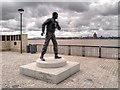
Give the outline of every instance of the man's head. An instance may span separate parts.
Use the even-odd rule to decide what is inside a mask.
[[[52,15],[53,18],[56,19],[58,18],[58,13],[57,12],[53,12]]]

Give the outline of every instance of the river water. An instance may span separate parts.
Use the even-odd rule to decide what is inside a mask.
[[[84,45],[97,46],[118,46],[118,39],[57,39],[58,45]],[[44,43],[44,39],[42,40],[28,40],[28,44],[43,44]],[[52,44],[52,41],[50,41],[50,44]]]

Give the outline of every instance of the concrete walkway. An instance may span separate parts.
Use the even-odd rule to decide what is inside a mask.
[[[19,52],[10,52],[6,51],[8,52],[2,52],[2,63],[1,62],[0,64],[2,64],[2,86],[4,88],[41,88],[118,88],[118,60],[112,59],[105,59],[101,58],[87,57],[75,56],[59,55],[65,58],[70,61],[77,62],[81,63],[80,64],[80,71],[77,73],[68,78],[62,82],[58,84],[55,84],[47,83],[43,81],[39,80],[29,77],[23,75],[19,73],[20,66],[23,65],[31,63],[36,61],[39,57],[40,53],[33,54],[27,53],[20,54]],[[45,57],[51,56],[55,56],[52,54],[46,54]]]

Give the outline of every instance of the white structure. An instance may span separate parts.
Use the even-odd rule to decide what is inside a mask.
[[[45,59],[47,60],[45,61],[40,61],[39,58],[36,62],[21,66],[20,69],[20,73],[24,74],[25,75],[33,77],[44,81],[57,84],[58,83],[59,83],[70,76],[74,74],[80,70],[80,64],[77,62],[70,62],[65,60],[64,58],[60,59],[55,59],[50,57]]]
[[[1,45],[0,43],[0,50],[5,51],[11,50],[12,51],[20,51],[20,48],[21,36],[20,34],[17,34],[13,35],[0,35],[1,40],[0,41]],[[22,51],[25,52],[27,48],[28,42],[28,35],[26,34],[22,34]]]

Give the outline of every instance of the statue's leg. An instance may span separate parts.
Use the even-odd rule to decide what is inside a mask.
[[[51,38],[52,40],[54,53],[55,54],[55,58],[62,58],[58,56],[58,46],[55,35],[53,34]]]
[[[58,53],[58,46],[55,35],[53,33],[53,36],[51,37],[53,45],[54,54],[57,55]]]
[[[46,35],[45,41],[43,46],[40,58],[43,58],[45,53],[46,53],[47,47],[48,47],[51,36],[50,35]]]

